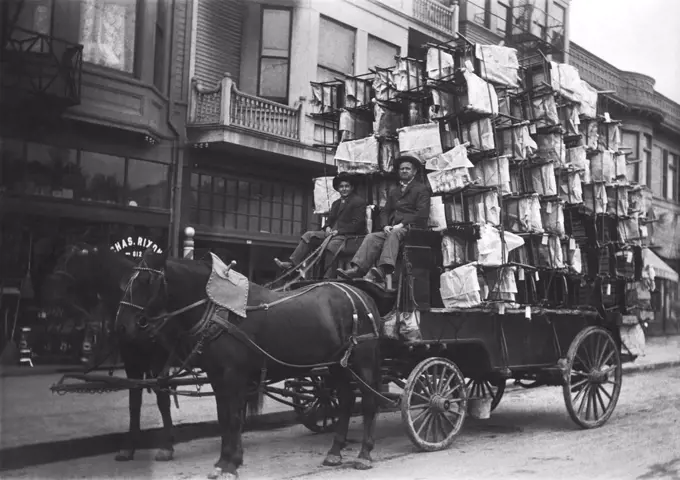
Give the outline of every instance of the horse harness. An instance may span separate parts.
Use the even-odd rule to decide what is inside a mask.
[[[181,375],[186,370],[190,370],[190,365],[194,358],[202,353],[205,344],[215,339],[226,331],[247,344],[270,360],[285,367],[305,369],[328,367],[339,363],[343,368],[347,368],[354,378],[375,393],[381,395],[360,378],[349,366],[349,360],[354,348],[361,342],[379,338],[378,328],[374,317],[364,299],[347,285],[333,282],[323,282],[304,288],[292,295],[274,301],[253,306],[246,306],[246,311],[267,311],[273,307],[303,295],[317,288],[328,285],[338,289],[347,297],[353,307],[352,324],[352,332],[346,343],[333,357],[343,353],[341,360],[307,365],[298,365],[289,363],[274,357],[256,343],[238,326],[228,319],[230,313],[206,297],[182,308],[152,317],[146,318],[147,322],[141,323],[145,316],[141,316],[137,326],[142,329],[148,328],[151,322],[162,321],[153,327],[153,334],[159,333],[170,319],[206,304],[205,310],[200,319],[186,334],[198,340],[176,373],[164,380]],[[373,333],[359,335],[359,319],[356,299],[359,300],[371,322]],[[126,295],[138,273],[143,271],[158,275],[162,278],[164,288],[168,288],[164,271],[150,268],[142,264],[134,268],[135,272],[131,277],[126,288]],[[146,308],[121,299],[120,305],[131,307],[143,313]],[[266,367],[262,368],[262,378],[266,373]]]

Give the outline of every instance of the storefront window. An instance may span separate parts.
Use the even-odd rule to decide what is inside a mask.
[[[129,158],[127,176],[128,200],[128,206],[158,208],[168,208],[169,198],[169,167],[163,164]]]
[[[81,200],[107,203],[120,204],[123,202],[125,190],[125,159],[118,157],[98,153],[82,151],[80,164],[83,177],[85,181],[83,189],[80,196]]]
[[[82,183],[82,178],[77,162],[77,151],[70,149],[28,142],[26,152],[26,164],[24,178],[24,193],[31,195],[38,195],[73,199],[76,191]]]

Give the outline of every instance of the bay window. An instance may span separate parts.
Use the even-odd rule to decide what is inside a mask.
[[[133,73],[134,69],[135,39],[137,16],[137,0],[82,0],[80,12],[80,41],[83,45],[83,61],[128,73]]]

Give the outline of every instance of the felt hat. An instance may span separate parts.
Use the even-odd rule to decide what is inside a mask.
[[[340,183],[344,181],[350,183],[355,190],[356,188],[356,180],[353,176],[346,172],[342,172],[336,176],[332,181],[333,187],[336,191],[338,191]]]
[[[401,163],[405,162],[405,161],[410,163],[415,167],[416,173],[420,172],[422,168],[421,162],[415,157],[407,155],[403,155],[398,157],[394,159],[393,164],[394,172],[398,172]]]

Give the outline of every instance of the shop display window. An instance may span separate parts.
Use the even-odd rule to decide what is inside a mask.
[[[125,196],[125,159],[109,155],[92,152],[82,151],[81,156],[80,169],[84,180],[84,184],[80,194],[81,200],[115,204],[121,204]]]
[[[158,208],[168,208],[169,198],[169,169],[168,165],[135,159],[128,159],[127,180],[127,205],[135,207]]]

